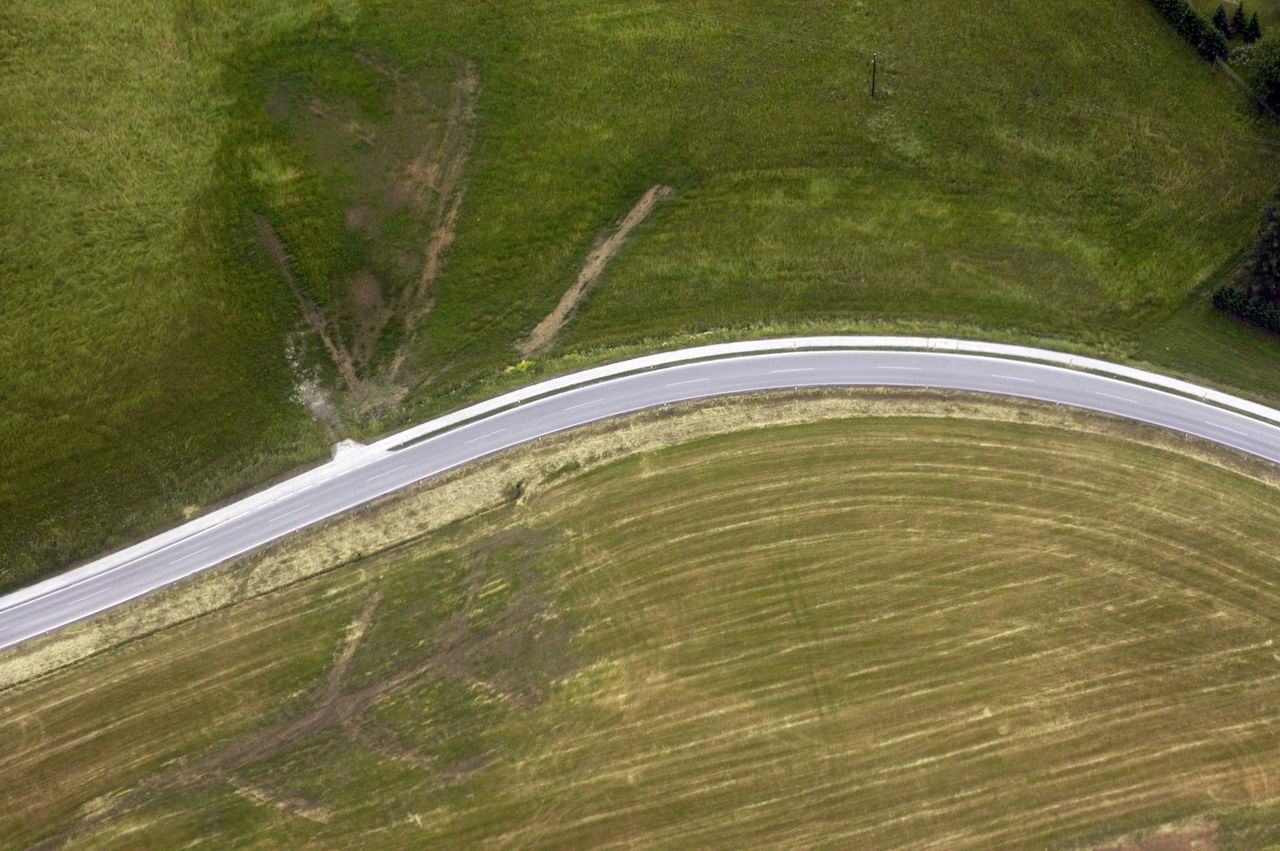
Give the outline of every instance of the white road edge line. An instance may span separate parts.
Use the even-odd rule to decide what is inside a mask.
[[[1201,385],[1151,371],[1086,356],[1028,346],[939,337],[879,335],[832,335],[771,338],[711,344],[667,351],[614,362],[530,384],[399,431],[340,458],[130,546],[0,597],[0,612],[129,565],[191,537],[259,510],[262,505],[298,494],[347,471],[383,457],[409,444],[440,437],[452,428],[527,401],[628,374],[705,360],[807,351],[946,353],[997,361],[1022,361],[1049,368],[1096,374],[1196,399],[1212,406],[1237,412],[1272,425],[1280,425],[1280,410]]]

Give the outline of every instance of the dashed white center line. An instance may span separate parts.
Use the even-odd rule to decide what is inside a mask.
[[[668,383],[666,386],[673,387],[710,381],[713,379],[709,378],[700,378]]]
[[[270,522],[280,520],[289,517],[302,511],[309,507],[308,505],[303,505],[272,518]]]
[[[1000,379],[1031,383],[1035,383],[1036,379],[1018,376],[1014,376],[1001,374],[992,374],[991,377]]]
[[[80,603],[103,595],[106,591],[110,591],[112,589],[108,588],[93,591],[87,594],[76,597],[69,601],[71,603]]]
[[[1131,401],[1126,397],[1122,396],[1105,392],[1106,391],[1094,391],[1096,396],[1097,395],[1125,402]]]
[[[502,433],[506,429],[501,429],[484,434],[464,442],[464,445],[468,445],[497,435]]]
[[[403,464],[385,471],[374,476],[369,477],[368,481],[375,481],[379,479],[387,477],[407,467],[407,464]]]
[[[924,367],[898,366],[877,366],[876,368],[880,370],[918,371],[922,371]]]
[[[592,400],[568,407],[563,410],[570,411],[578,409],[592,405],[597,403],[601,400]]]
[[[809,372],[816,371],[816,368],[790,368],[788,369],[780,369],[770,370],[770,374],[794,373],[803,372]]]
[[[1223,425],[1216,426],[1223,430],[1247,437],[1248,433]]]
[[[198,555],[212,548],[212,545],[208,545],[197,550],[191,552],[181,557],[178,561],[179,562],[185,561]]]

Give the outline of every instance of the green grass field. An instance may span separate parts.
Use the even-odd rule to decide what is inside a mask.
[[[602,352],[715,328],[730,336],[765,324],[930,331],[1047,340],[1136,357],[1209,275],[1247,242],[1280,160],[1275,132],[1254,125],[1229,85],[1195,57],[1143,2],[838,4],[777,2],[649,3],[573,0],[545,4],[176,0],[169,4],[68,2],[54,9],[21,0],[0,10],[0,287],[0,588],[8,588],[157,528],[324,452],[327,442],[409,421],[471,392],[518,358],[513,347],[558,301],[594,243],[654,184],[675,188],[609,266],[552,353]],[[1236,370],[1231,333],[1213,325],[1150,349],[1165,363],[1272,398],[1280,394],[1268,365]],[[866,96],[869,51],[881,54],[880,98]]]
[[[279,845],[761,846],[1079,847],[1166,828],[1168,839],[1253,848],[1280,841],[1276,547],[1280,515],[1274,486],[1122,436],[1008,422],[871,417],[768,428],[697,440],[560,476],[525,500],[476,517],[420,542],[149,636],[4,692],[0,729],[0,843],[17,847],[43,838],[98,846]]]

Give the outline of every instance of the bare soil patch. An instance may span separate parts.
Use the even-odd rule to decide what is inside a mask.
[[[356,273],[311,290],[301,278],[294,249],[264,215],[256,215],[259,237],[298,302],[308,331],[316,335],[339,377],[343,415],[358,420],[396,405],[417,377],[405,372],[421,324],[434,307],[434,290],[443,269],[445,256],[456,238],[458,219],[466,190],[466,169],[475,139],[476,104],[481,87],[476,63],[462,59],[452,59],[452,81],[443,86],[430,78],[417,79],[388,63],[358,52],[350,60],[367,66],[384,79],[391,116],[372,120],[354,103],[339,100],[327,101],[310,92],[285,88],[272,94],[263,105],[269,117],[291,129],[318,167],[343,177],[343,225],[366,241],[369,264]],[[332,288],[333,298],[323,302],[310,293]]]
[[[344,212],[344,220],[347,228],[353,231],[361,233],[371,237],[377,237],[380,232],[380,224],[377,220],[376,211],[366,205],[353,205],[347,207]]]
[[[369,363],[373,361],[379,337],[383,328],[393,315],[393,309],[384,299],[381,284],[372,272],[366,269],[349,279],[346,286],[346,308],[352,318],[352,357],[356,363]]]
[[[540,322],[526,338],[518,342],[516,348],[522,356],[527,357],[544,352],[549,348],[582,299],[598,282],[606,266],[618,253],[630,232],[644,220],[660,202],[671,197],[675,193],[671,187],[659,184],[648,189],[607,238],[598,241],[589,254],[573,284],[566,290],[557,306]]]
[[[418,325],[435,304],[431,293],[440,275],[443,255],[456,239],[458,217],[465,192],[464,171],[474,143],[475,108],[480,88],[478,70],[473,62],[465,61],[460,64],[443,133],[437,144],[425,147],[423,153],[405,170],[410,182],[409,187],[420,204],[425,204],[429,195],[434,195],[435,203],[430,205],[430,224],[421,271],[415,286],[403,289],[398,310],[404,321],[406,342],[411,339]],[[402,368],[409,352],[407,342],[397,349],[387,372],[387,380],[394,380]]]

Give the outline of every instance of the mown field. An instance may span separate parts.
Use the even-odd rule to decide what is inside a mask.
[[[1081,847],[1165,830],[1165,840],[1254,848],[1280,841],[1280,649],[1277,639],[1278,499],[1274,485],[1125,436],[1014,422],[874,417],[760,429],[687,442],[579,472],[566,468],[546,488],[417,543],[141,639],[0,694],[0,842],[176,847],[186,843],[361,846],[806,845],[937,847]]]
[[[548,355],[643,345],[711,329],[730,335],[784,328],[907,330],[1056,341],[1118,356],[1155,356],[1265,396],[1277,390],[1269,369],[1232,369],[1280,348],[1225,330],[1173,336],[1171,346],[1143,346],[1211,273],[1246,243],[1280,161],[1274,131],[1256,126],[1229,85],[1195,57],[1143,2],[992,3],[627,2],[576,0],[539,4],[250,0],[47,4],[17,0],[0,11],[0,287],[0,588],[10,587],[173,522],[251,484],[323,456],[328,442],[406,422],[463,397],[519,358],[514,345],[553,308],[598,239],[652,186],[675,190],[633,233]],[[881,53],[880,97],[867,96],[870,51]]]

